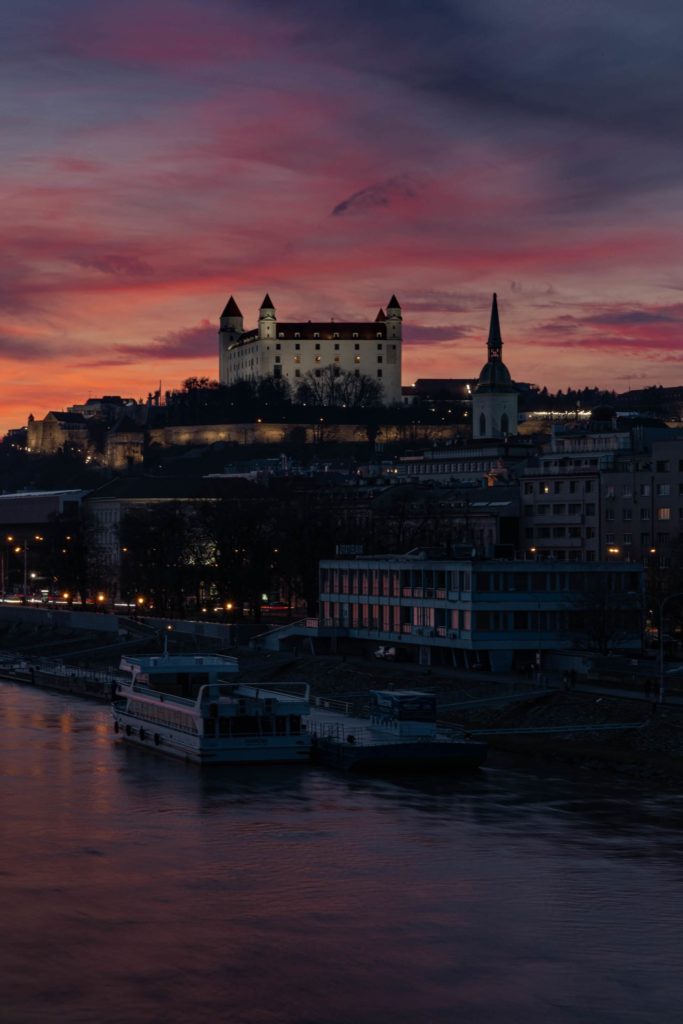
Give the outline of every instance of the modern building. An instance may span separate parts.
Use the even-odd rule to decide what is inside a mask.
[[[458,551],[453,556],[419,548],[405,555],[325,560],[320,563],[320,618],[315,625],[317,637],[406,646],[416,651],[420,664],[440,663],[502,671],[519,670],[539,662],[542,652],[569,649],[606,653],[608,649],[637,650],[641,646],[642,568],[628,563],[560,564],[533,560],[479,559]]]
[[[606,559],[645,562],[656,556],[658,565],[669,565],[678,546],[683,522],[683,430],[637,425],[604,430],[587,427],[554,431],[547,449],[522,471],[522,539],[525,550],[561,561],[599,562]]]
[[[333,373],[346,373],[370,378],[381,386],[383,404],[401,403],[402,313],[397,299],[392,295],[386,310],[380,309],[375,321],[347,322],[279,321],[271,299],[267,294],[260,306],[257,328],[245,331],[243,316],[232,295],[220,317],[219,344],[219,379],[222,384],[229,385],[241,380],[257,380],[268,377],[287,381],[293,393],[307,373],[319,377],[331,366]]]

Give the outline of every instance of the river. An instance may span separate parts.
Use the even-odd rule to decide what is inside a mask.
[[[447,779],[364,780],[304,767],[200,770],[115,743],[107,707],[0,682],[0,975],[2,1024],[161,1022],[165,1024],[518,1024],[667,1024],[679,1021],[683,999],[680,958],[683,929],[683,803],[680,796],[645,785],[550,767],[547,771],[497,763],[474,775]]]

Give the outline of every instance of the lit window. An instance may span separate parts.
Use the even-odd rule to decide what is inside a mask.
[[[669,520],[671,517],[671,509],[667,507],[657,509],[657,519],[661,521],[664,520]]]

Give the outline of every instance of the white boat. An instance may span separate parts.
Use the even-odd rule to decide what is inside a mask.
[[[301,718],[310,711],[309,687],[302,683],[248,685],[224,681],[224,677],[239,671],[238,659],[219,655],[165,654],[156,656],[122,657],[120,668],[124,678],[119,677],[112,707],[115,732],[125,741],[199,764],[243,764],[309,761],[311,740]]]

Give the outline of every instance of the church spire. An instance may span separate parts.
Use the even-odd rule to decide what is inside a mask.
[[[493,297],[489,333],[487,346],[489,360],[494,359],[502,359],[502,341],[497,303],[497,296],[494,292]]]

